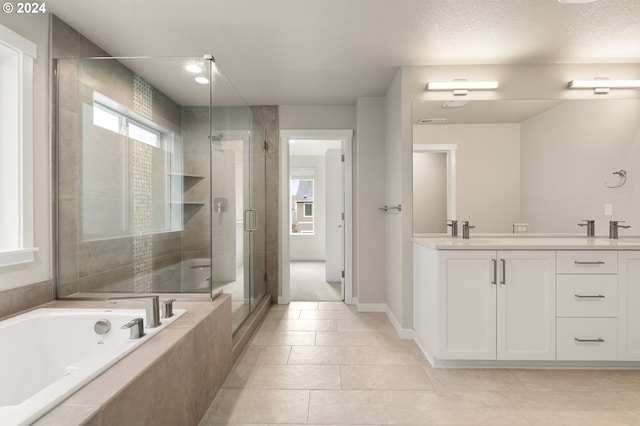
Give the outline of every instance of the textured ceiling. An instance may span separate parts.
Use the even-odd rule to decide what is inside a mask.
[[[47,0],[47,8],[114,56],[199,56],[206,53],[214,54],[218,65],[249,104],[353,104],[358,96],[384,96],[399,65],[591,63],[640,63],[640,0],[603,0],[587,4],[561,4],[556,0],[182,0]]]

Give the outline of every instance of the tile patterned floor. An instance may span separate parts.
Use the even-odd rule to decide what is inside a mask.
[[[640,371],[445,369],[432,369],[414,343],[398,338],[385,314],[359,313],[339,302],[293,302],[288,306],[274,306],[238,362],[199,425],[206,426],[233,424],[256,425],[294,424],[343,425],[518,426],[599,426],[640,425]]]

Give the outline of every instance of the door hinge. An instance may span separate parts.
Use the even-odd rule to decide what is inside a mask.
[[[341,161],[344,162],[345,162],[345,156],[343,153],[341,156]]]
[[[345,278],[345,271],[343,271],[345,270],[341,271],[341,274],[342,278]]]
[[[268,280],[268,275],[265,271],[264,276],[264,281],[267,282]]]
[[[266,140],[265,140],[263,145],[263,149],[264,151],[268,151],[268,144]]]
[[[343,211],[341,214],[341,220],[343,220],[344,222],[345,218],[345,214]]]

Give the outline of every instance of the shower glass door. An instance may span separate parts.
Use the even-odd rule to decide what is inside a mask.
[[[221,289],[232,296],[235,326],[240,325],[252,309],[252,300],[264,294],[264,156],[261,139],[253,136],[251,110],[212,61],[205,58],[122,58],[103,57],[60,59],[54,60],[57,194],[57,297],[62,298],[104,298],[114,295],[149,293],[170,297],[209,299]]]

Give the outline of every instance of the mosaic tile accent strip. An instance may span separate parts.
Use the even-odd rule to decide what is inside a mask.
[[[134,73],[133,78],[133,107],[134,111],[150,119],[153,119],[153,88],[149,82],[148,82],[142,77]]]
[[[134,292],[139,293],[151,292],[152,288],[153,256],[153,245],[152,236],[148,232],[152,225],[152,193],[153,188],[152,169],[152,148],[145,144],[130,139],[130,145],[132,149],[132,180],[131,184],[132,206],[133,256],[134,280]]]

